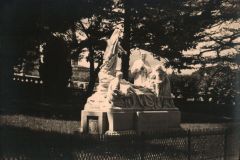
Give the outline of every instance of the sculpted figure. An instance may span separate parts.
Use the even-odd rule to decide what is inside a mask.
[[[171,96],[171,90],[170,81],[167,75],[163,70],[161,66],[162,65],[157,65],[150,77],[152,82],[152,86],[151,88],[153,92],[154,92],[157,97],[157,103],[156,108],[174,108],[175,106],[173,100]]]
[[[162,74],[159,70],[155,70],[154,74],[152,74],[152,78],[155,82],[151,83],[148,82],[149,74],[151,71],[150,65],[145,61],[146,56],[143,52],[141,59],[136,61],[131,69],[132,73],[135,77],[134,84],[122,79],[122,73],[116,71],[117,59],[119,54],[121,54],[125,52],[118,42],[119,36],[121,32],[118,28],[113,33],[111,37],[107,41],[107,47],[104,54],[104,58],[103,63],[100,69],[99,75],[99,85],[97,86],[97,90],[93,95],[89,97],[85,106],[85,110],[120,110],[124,109],[145,110],[157,110],[167,106],[173,107],[171,98],[165,98],[170,96],[170,83],[166,75]],[[155,86],[155,90],[152,90],[147,87],[146,88],[147,84],[154,84]],[[155,83],[160,77],[161,83]]]
[[[115,29],[110,39],[106,40],[107,44],[106,50],[105,50],[103,59],[103,63],[101,67],[100,71],[98,75],[99,79],[99,85],[97,89],[99,91],[107,91],[109,83],[114,77],[116,73],[116,69],[118,54],[126,51],[120,46],[120,45],[118,41],[121,31],[119,29]]]
[[[119,29],[115,29],[113,33],[110,38],[106,40],[107,46],[104,53],[103,59],[103,63],[101,67],[98,75],[99,81],[99,85],[97,86],[97,90],[92,96],[88,98],[87,102],[85,105],[85,109],[90,109],[88,110],[97,109],[102,109],[111,107],[112,104],[109,103],[108,98],[108,90],[110,82],[115,78],[116,73],[116,69],[118,54],[121,54],[125,52],[118,42],[121,32]]]
[[[134,79],[134,85],[138,86],[142,86],[145,87],[147,79],[148,76],[151,71],[151,68],[149,64],[146,60],[146,53],[141,53],[141,59],[135,61],[131,69],[131,74],[133,75]]]

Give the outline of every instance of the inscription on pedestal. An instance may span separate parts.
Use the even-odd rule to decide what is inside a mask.
[[[98,117],[93,116],[89,116],[91,117],[88,117],[88,133],[91,134],[99,134],[98,118]]]

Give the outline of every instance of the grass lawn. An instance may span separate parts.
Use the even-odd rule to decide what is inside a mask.
[[[154,144],[148,144],[144,155],[141,154],[141,146],[138,144],[132,144],[131,141],[117,141],[117,143],[107,143],[105,142],[82,139],[78,132],[80,125],[80,109],[76,106],[62,105],[56,104],[52,105],[40,103],[36,104],[23,103],[17,105],[14,103],[5,108],[1,108],[0,119],[0,138],[1,144],[0,155],[0,159],[18,159],[22,160],[29,159],[83,159],[140,159],[140,157],[156,159],[161,157],[161,159],[186,159],[188,152],[185,150],[187,142],[186,138],[177,137],[159,141],[154,140]],[[217,120],[215,116],[203,114],[196,115],[196,113],[183,113],[183,117],[185,117],[185,122],[181,124],[181,128],[185,130],[192,129],[208,129],[232,127],[238,128],[240,125],[239,123],[227,122],[221,118]],[[214,135],[209,137],[195,137],[193,144],[197,144],[195,149],[200,150],[192,153],[193,158],[200,157],[203,159],[207,156],[212,156],[211,159],[220,159],[214,155],[223,155],[223,148],[222,144],[223,135]],[[238,152],[235,151],[239,144],[237,140],[232,146],[236,146],[234,152],[234,159],[238,160]],[[199,119],[196,123],[186,123],[186,120],[191,120],[192,118]],[[210,152],[208,148],[212,148],[214,151]],[[219,123],[213,123],[215,119]],[[204,123],[200,123],[207,119]]]

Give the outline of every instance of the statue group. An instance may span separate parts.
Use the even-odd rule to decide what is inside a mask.
[[[171,91],[170,82],[167,75],[160,64],[152,68],[146,60],[146,54],[141,54],[141,59],[135,61],[131,68],[131,75],[135,81],[132,83],[121,78],[123,75],[120,70],[117,70],[117,62],[118,56],[125,53],[119,42],[119,36],[122,32],[118,29],[116,29],[107,41],[107,46],[103,57],[104,59],[98,76],[99,80],[99,85],[97,86],[97,90],[93,95],[89,97],[85,106],[81,113],[81,125],[80,129],[81,133],[98,134],[121,134],[127,131],[132,131],[138,133],[153,131],[157,131],[170,128],[175,128],[180,126],[181,114],[179,110],[174,105],[171,95]]]
[[[135,61],[131,68],[131,76],[135,79],[133,84],[123,79],[122,78],[122,72],[116,69],[117,64],[118,54],[126,53],[119,43],[119,37],[121,33],[120,29],[116,29],[111,36],[107,41],[107,46],[103,58],[104,58],[102,66],[98,76],[99,78],[99,84],[97,87],[97,91],[90,97],[89,97],[85,106],[85,110],[102,110],[106,111],[111,110],[126,110],[149,111],[171,109],[175,108],[171,95],[171,90],[169,78],[160,65],[153,67],[152,68],[146,60],[146,54],[142,53],[141,55],[141,59]]]

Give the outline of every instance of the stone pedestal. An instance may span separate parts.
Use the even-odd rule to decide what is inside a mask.
[[[136,128],[138,133],[144,132],[159,131],[168,129],[172,128],[176,128],[180,127],[181,115],[180,111],[176,110],[171,110],[167,111],[137,111],[136,113],[137,119],[136,123]]]
[[[135,123],[136,113],[134,112],[107,112],[107,114],[109,125],[108,134],[112,134],[110,133],[116,134],[116,132],[126,131],[130,131],[135,130]]]
[[[81,113],[81,122],[80,131],[81,133],[96,134],[104,134],[108,129],[107,112],[97,111],[93,111],[83,110]]]
[[[181,115],[180,110],[174,109],[176,110],[154,111],[135,111],[131,110],[123,111],[108,110],[104,111],[97,111],[83,110],[81,116],[81,126],[80,130],[82,133],[95,134],[105,134],[107,131],[107,134],[119,134],[133,131],[138,133],[147,132],[166,130],[167,129],[180,127]]]

